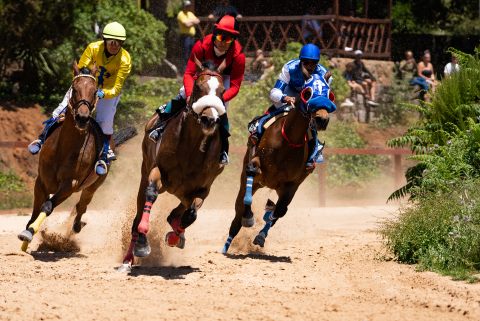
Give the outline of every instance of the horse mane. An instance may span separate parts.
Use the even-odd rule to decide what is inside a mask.
[[[212,60],[202,61],[202,67],[209,70],[213,72],[218,72],[217,69],[217,67],[214,61]]]
[[[87,67],[85,67],[87,66],[80,68],[80,74],[85,74],[89,75],[91,72],[91,70]]]

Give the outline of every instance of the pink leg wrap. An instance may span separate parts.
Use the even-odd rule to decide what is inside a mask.
[[[151,209],[153,205],[152,203],[148,202],[145,203],[144,211],[142,217],[142,219],[138,227],[139,234],[140,233],[147,234],[149,229],[149,218]]]
[[[123,261],[124,263],[127,261],[128,261],[133,265],[134,256],[133,255],[133,249],[138,238],[138,233],[134,232],[133,234],[132,232],[132,239],[129,248],[125,257]]]
[[[180,239],[180,235],[186,230],[180,227],[180,223],[181,223],[180,219],[176,218],[172,220],[171,225],[173,229],[174,233],[170,234],[168,239],[168,243],[170,246],[174,246],[177,245]]]

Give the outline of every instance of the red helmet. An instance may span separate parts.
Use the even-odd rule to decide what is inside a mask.
[[[237,20],[232,16],[228,15],[226,15],[220,18],[219,18],[214,26],[214,33],[218,33],[225,34],[229,35],[233,37],[237,37],[240,34],[239,29],[239,24]]]

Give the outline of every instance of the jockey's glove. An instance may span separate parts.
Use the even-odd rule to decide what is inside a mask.
[[[105,94],[102,90],[98,90],[97,93],[97,97],[98,95],[99,99],[102,99],[105,95]]]

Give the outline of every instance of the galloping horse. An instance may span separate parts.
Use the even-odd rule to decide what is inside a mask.
[[[308,156],[308,144],[306,144],[309,128],[312,124],[317,131],[325,131],[329,121],[328,113],[336,110],[335,105],[328,99],[329,87],[326,81],[322,76],[316,75],[310,76],[306,69],[302,68],[305,81],[304,88],[294,107],[285,118],[281,118],[267,129],[253,154],[253,146],[249,145],[244,158],[244,169],[241,176],[241,186],[235,204],[236,215],[231,224],[229,236],[221,253],[227,253],[231,243],[242,227],[252,227],[255,222],[251,208],[252,196],[260,188],[265,187],[276,190],[279,199],[276,205],[268,199],[264,218],[266,225],[255,238],[253,243],[263,247],[270,227],[274,225],[277,220],[286,214],[288,207],[300,185],[310,173],[305,170],[305,164]],[[330,73],[327,73],[326,78],[330,78]]]
[[[166,235],[167,246],[184,248],[185,244],[184,230],[196,220],[197,212],[210,192],[210,188],[215,179],[223,170],[224,166],[218,164],[220,149],[219,116],[226,112],[223,102],[221,98],[225,90],[223,86],[221,74],[226,65],[224,61],[217,70],[212,61],[201,63],[195,56],[195,62],[198,76],[187,108],[169,122],[165,129],[162,140],[156,143],[152,142],[148,136],[148,131],[157,122],[158,114],[154,115],[146,125],[144,140],[142,144],[143,160],[141,168],[142,176],[137,198],[137,214],[132,227],[132,239],[123,264],[118,271],[130,271],[135,256],[144,257],[150,254],[151,250],[146,235],[149,229],[149,217],[151,208],[159,193],[169,192],[177,197],[181,202],[170,214],[166,220],[174,230]]]
[[[76,215],[72,229],[76,233],[80,232],[85,223],[81,222],[81,218],[96,191],[105,180],[108,175],[97,176],[94,169],[99,155],[103,147],[103,133],[100,127],[91,116],[96,107],[97,99],[97,88],[94,75],[97,71],[97,67],[94,63],[92,70],[85,67],[80,70],[76,61],[73,65],[74,77],[70,90],[71,95],[63,123],[60,128],[54,131],[45,142],[39,157],[38,176],[35,183],[34,192],[34,205],[32,215],[27,225],[26,230],[19,234],[18,238],[23,241],[22,250],[25,251],[37,232],[42,221],[51,214],[55,207],[59,205],[74,193],[82,191],[80,199],[76,206]],[[114,148],[112,140],[110,145]]]

